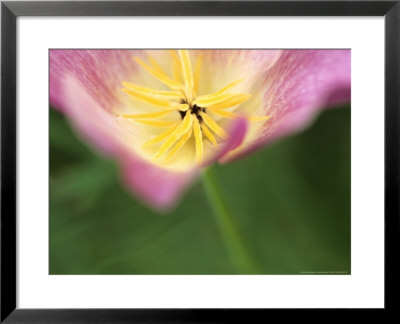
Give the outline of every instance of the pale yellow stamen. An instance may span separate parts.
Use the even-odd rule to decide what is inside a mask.
[[[189,108],[189,104],[181,104],[174,102],[169,101],[158,98],[157,96],[150,93],[143,92],[132,88],[128,88],[130,89],[122,89],[122,92],[123,91],[134,98],[147,103],[154,106],[164,108],[173,108],[179,110],[185,111]]]
[[[250,98],[251,96],[252,95],[248,95],[242,94],[244,95],[238,95],[231,97],[231,98],[224,101],[219,102],[209,106],[206,108],[212,108],[219,109],[230,108],[238,105],[244,102]]]
[[[166,91],[158,90],[140,86],[127,82],[122,82],[122,83],[125,88],[132,89],[136,90],[136,91],[144,93],[153,95],[155,97],[161,97],[170,99],[174,98],[179,100],[182,96],[181,92],[177,91]]]
[[[136,62],[142,66],[144,68],[151,74],[156,78],[158,79],[172,89],[177,90],[181,90],[182,88],[181,84],[177,82],[170,79],[169,77],[162,73],[149,66],[140,59],[138,58],[134,58]]]
[[[222,88],[218,91],[212,94],[210,94],[203,97],[209,97],[218,95],[223,93],[233,88],[244,80],[245,79],[239,79],[235,81],[230,83],[224,87]]]
[[[224,93],[220,94],[211,96],[201,96],[194,100],[194,104],[195,104],[202,107],[207,107],[215,105],[220,104],[227,101],[231,103],[231,106],[236,105],[245,101],[249,99],[251,96],[247,94],[229,94]]]
[[[225,130],[220,127],[211,117],[203,112],[200,112],[200,114],[202,118],[209,128],[213,131],[218,135],[224,139],[228,139],[228,135]]]
[[[146,93],[139,91],[135,89],[122,89],[122,91],[135,98],[145,102],[154,106],[165,108],[170,108],[171,106],[171,102],[169,101],[160,99],[155,97],[151,94]]]
[[[197,118],[193,118],[193,133],[195,138],[196,152],[197,161],[200,163],[202,159],[203,155],[203,147],[202,134],[199,122]]]
[[[206,123],[201,123],[201,126],[202,130],[207,137],[213,145],[217,145],[217,142],[215,138],[212,133],[205,124]]]
[[[166,74],[159,64],[157,62],[152,56],[148,55],[147,57],[151,64],[154,69],[161,74],[166,75]]]
[[[183,147],[190,137],[192,133],[191,130],[188,130],[181,138],[176,145],[172,148],[170,152],[165,159],[166,160],[170,159],[176,153]]]
[[[171,56],[173,61],[173,77],[174,81],[179,82],[181,82],[181,73],[182,75],[181,69],[181,65],[179,57],[176,51],[174,50],[169,50]]]
[[[172,125],[175,122],[167,121],[162,121],[148,120],[136,119],[135,122],[147,125],[159,127],[164,127]]]
[[[269,116],[249,116],[243,115],[243,116],[239,114],[225,110],[215,109],[217,108],[210,107],[209,110],[210,110],[214,113],[220,116],[228,118],[239,118],[241,117],[247,119],[247,120],[256,122],[259,121],[264,121],[269,119],[271,117]]]
[[[194,92],[196,93],[198,92],[200,76],[201,72],[202,62],[202,56],[200,53],[197,58],[195,67],[194,76]]]
[[[185,86],[184,88],[184,92],[186,99],[187,102],[192,102],[193,97],[194,93],[194,81],[192,69],[188,51],[186,50],[179,50],[178,53],[180,59],[182,74]]]
[[[193,123],[193,119],[192,114],[188,110],[182,122],[175,130],[166,140],[160,147],[155,156],[155,158],[158,158],[168,151],[174,144],[174,143],[178,141],[182,135],[191,129]]]
[[[162,141],[168,137],[176,128],[179,123],[180,122],[177,122],[173,124],[172,127],[168,128],[168,129],[157,136],[148,141],[143,144],[143,147],[146,147],[153,144],[156,144]]]
[[[192,91],[193,89],[194,84],[193,79],[193,75],[190,61],[189,54],[187,50],[179,50],[178,53],[180,58],[181,64],[181,68],[183,73],[183,77],[185,82],[186,87],[188,91]]]

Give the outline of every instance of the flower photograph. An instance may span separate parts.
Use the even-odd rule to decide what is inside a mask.
[[[241,275],[284,275],[351,274],[351,172],[351,49],[340,49],[49,49],[49,274],[174,275]]]

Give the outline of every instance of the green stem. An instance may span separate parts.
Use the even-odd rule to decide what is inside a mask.
[[[229,254],[239,273],[244,274],[251,274],[260,273],[258,269],[250,255],[247,247],[236,223],[234,215],[224,199],[213,167],[210,167],[203,172],[203,182],[208,200],[212,209],[221,233],[224,243]]]

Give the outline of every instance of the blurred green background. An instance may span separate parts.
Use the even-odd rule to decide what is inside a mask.
[[[238,273],[228,254],[200,181],[196,183],[186,192],[178,206],[168,214],[161,215],[147,208],[121,186],[117,165],[112,160],[99,156],[76,136],[62,115],[50,108],[50,253],[49,268],[50,274],[233,274]],[[264,274],[298,274],[310,272],[331,272],[350,273],[350,107],[342,107],[324,112],[311,127],[301,133],[281,140],[253,154],[233,163],[223,166],[217,166],[215,170],[227,202],[235,212],[235,217],[251,254]]]

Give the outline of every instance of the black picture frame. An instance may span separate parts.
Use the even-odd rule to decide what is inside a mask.
[[[46,1],[22,2],[5,1],[1,3],[1,243],[1,322],[10,323],[133,323],[171,322],[175,323],[222,322],[254,322],[251,317],[267,319],[267,311],[278,311],[267,309],[236,309],[232,310],[224,309],[95,309],[22,309],[16,308],[17,293],[16,288],[16,214],[17,210],[16,189],[16,134],[16,68],[17,40],[16,19],[20,16],[384,16],[385,22],[385,305],[384,309],[375,309],[377,316],[396,311],[397,307],[395,296],[399,287],[398,271],[396,265],[399,249],[399,199],[400,112],[400,0],[394,1],[132,1],[50,2]]]

